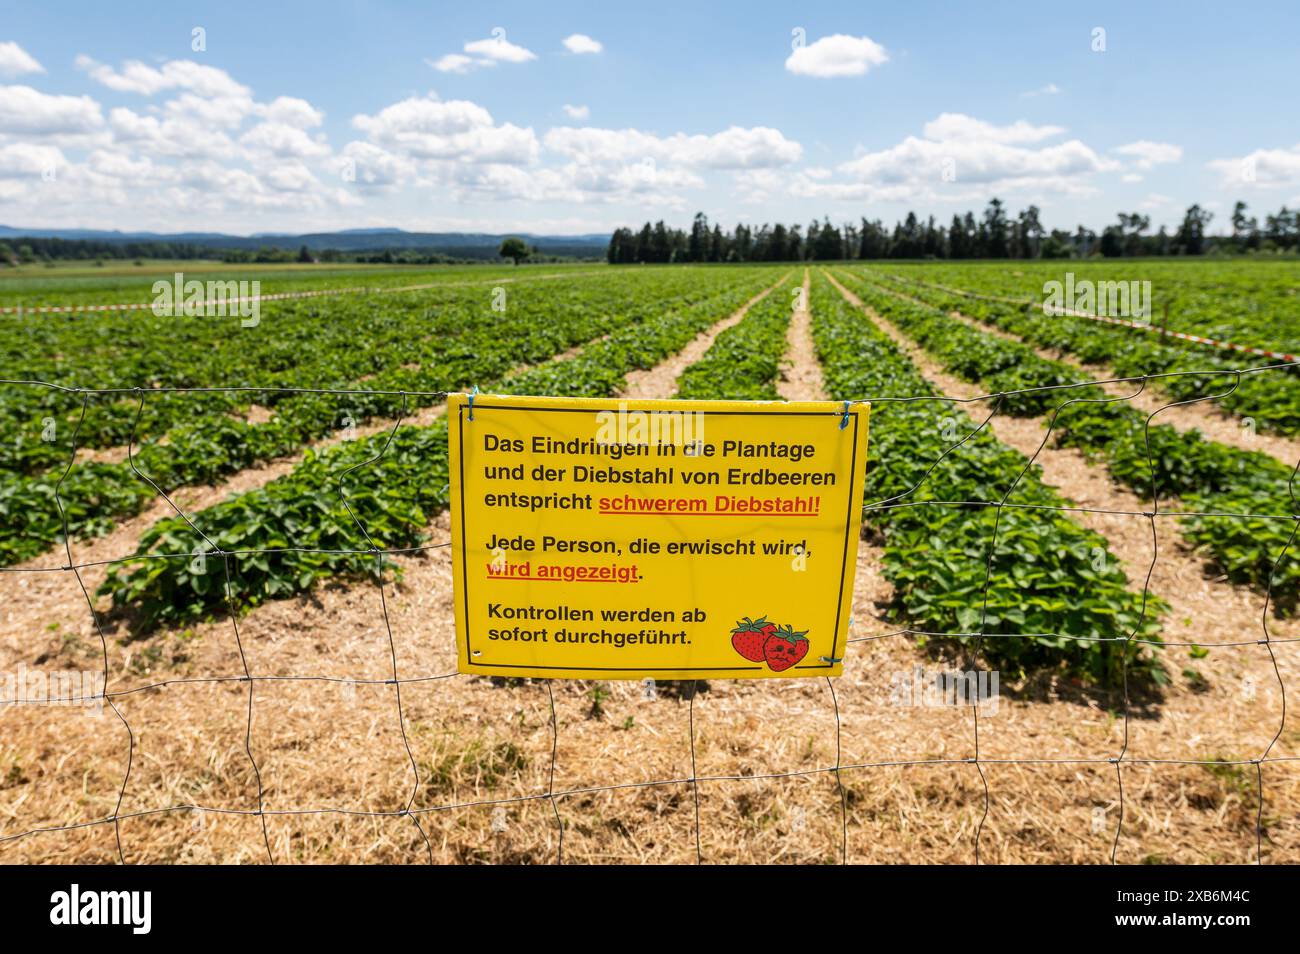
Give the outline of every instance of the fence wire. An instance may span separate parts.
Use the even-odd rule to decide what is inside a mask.
[[[992,798],[984,765],[1109,765],[1115,768],[1118,812],[1109,860],[1115,864],[1126,817],[1123,765],[1255,766],[1255,862],[1263,864],[1264,764],[1298,762],[1300,756],[1271,755],[1286,726],[1288,696],[1273,644],[1300,642],[1300,637],[1272,637],[1268,624],[1275,570],[1288,557],[1300,528],[1300,507],[1293,492],[1300,461],[1293,468],[1289,487],[1295,514],[1161,510],[1149,435],[1152,420],[1166,408],[1218,400],[1232,393],[1243,376],[1298,368],[1300,361],[1232,370],[1174,371],[1036,387],[960,398],[940,395],[836,398],[842,405],[936,402],[954,405],[991,405],[977,427],[935,459],[918,483],[900,495],[863,504],[862,514],[904,507],[993,508],[997,512],[985,562],[980,628],[971,632],[937,632],[905,627],[846,639],[850,644],[883,640],[947,638],[964,642],[968,669],[973,668],[985,639],[1066,639],[1176,647],[1202,644],[1139,638],[1151,595],[1150,584],[1158,556],[1157,519],[1172,517],[1219,517],[1292,521],[1289,541],[1271,564],[1261,617],[1262,638],[1212,643],[1224,647],[1261,646],[1267,649],[1282,701],[1278,728],[1258,757],[1238,759],[1149,758],[1129,756],[1131,708],[1127,653],[1123,654],[1123,737],[1117,754],[1105,757],[982,757],[978,698],[970,707],[973,755],[965,758],[927,758],[842,762],[842,717],[833,679],[824,677],[835,722],[834,765],[766,774],[699,774],[696,749],[695,703],[699,679],[687,691],[690,776],[556,788],[559,730],[552,682],[546,679],[551,745],[544,792],[414,807],[422,776],[407,733],[401,687],[454,679],[458,671],[405,675],[400,672],[383,571],[385,556],[449,548],[450,542],[388,548],[377,545],[349,503],[343,477],[384,457],[406,418],[409,397],[436,401],[461,392],[271,387],[200,387],[172,386],[95,389],[28,380],[0,380],[0,386],[30,386],[81,396],[81,410],[66,466],[55,487],[54,497],[63,525],[64,563],[57,566],[0,568],[5,573],[70,573],[76,578],[99,639],[103,662],[103,692],[57,700],[61,702],[104,702],[113,710],[127,736],[126,764],[114,811],[104,818],[33,828],[0,837],[0,845],[38,835],[113,825],[119,862],[126,864],[121,831],[122,821],[180,812],[197,812],[259,818],[268,861],[275,864],[267,817],[336,815],[369,818],[407,818],[415,828],[432,865],[433,847],[421,817],[464,809],[547,802],[552,810],[557,838],[555,860],[563,864],[565,826],[558,803],[563,799],[593,794],[668,786],[689,786],[694,802],[694,834],[696,863],[704,863],[700,815],[700,784],[765,781],[833,775],[839,797],[840,863],[849,863],[849,798],[842,779],[846,772],[925,766],[969,766],[977,770],[984,800],[972,847],[974,863],[981,863],[981,841]],[[224,675],[169,678],[111,690],[107,633],[81,572],[86,569],[149,559],[191,559],[191,553],[134,553],[106,560],[76,562],[60,488],[76,463],[78,435],[92,397],[137,395],[136,427],[147,395],[183,392],[295,393],[399,396],[403,407],[379,453],[335,477],[336,492],[369,546],[363,549],[272,548],[228,551],[216,545],[166,491],[135,466],[136,433],[133,428],[127,455],[133,469],[210,548],[206,555],[221,558],[227,609],[242,672]],[[999,500],[910,500],[944,459],[990,426],[1010,396],[1042,392],[1067,392],[1108,384],[1134,384],[1139,395],[1151,381],[1180,376],[1229,376],[1234,385],[1223,393],[1165,404],[1146,417],[1146,446],[1152,482],[1151,510],[1015,504],[1008,499],[1048,445],[1057,414],[1073,400],[1064,401],[1051,415],[1041,444]],[[1011,508],[1142,517],[1150,523],[1153,547],[1143,586],[1142,618],[1128,635],[1088,636],[1060,633],[987,633],[988,599],[1001,513]],[[265,787],[252,743],[257,684],[280,682],[392,686],[400,735],[412,774],[412,790],[405,803],[386,810],[336,808],[267,808]],[[240,558],[286,552],[374,556],[375,572],[369,575],[378,593],[392,676],[382,679],[340,676],[256,674],[251,670],[240,633],[240,615],[231,584]],[[122,808],[135,760],[136,733],[115,700],[171,686],[238,683],[248,685],[244,751],[257,786],[257,807],[234,808],[185,803],[123,812]]]

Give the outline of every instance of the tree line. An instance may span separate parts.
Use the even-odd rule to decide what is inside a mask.
[[[1300,211],[1281,210],[1265,217],[1262,227],[1243,201],[1235,203],[1229,235],[1209,235],[1208,228],[1215,215],[1198,205],[1189,206],[1178,229],[1151,232],[1149,215],[1119,212],[1116,222],[1098,233],[1081,225],[1072,231],[1044,228],[1038,206],[1031,205],[1012,217],[1002,201],[994,197],[979,217],[975,213],[955,214],[948,226],[938,223],[933,215],[923,221],[912,211],[890,231],[879,219],[836,226],[828,217],[807,225],[765,224],[755,228],[741,223],[728,233],[698,212],[689,230],[672,229],[663,222],[645,223],[639,231],[624,227],[614,230],[605,256],[610,264],[878,259],[1011,259],[1151,256],[1293,252],[1300,246]]]
[[[232,264],[334,263],[388,264],[399,265],[480,264],[504,258],[532,263],[573,262],[574,256],[555,255],[524,244],[522,253],[513,246],[506,252],[504,242],[501,248],[463,246],[450,250],[418,248],[390,248],[367,250],[309,249],[305,244],[296,250],[272,245],[255,248],[219,248],[191,242],[145,241],[121,241],[27,236],[0,241],[0,266],[75,261],[142,261],[146,260],[219,261]]]

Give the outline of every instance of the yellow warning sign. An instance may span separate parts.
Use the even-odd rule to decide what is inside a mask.
[[[865,477],[869,408],[866,404],[684,401],[631,401],[479,395],[452,395],[448,401],[456,630],[460,672],[493,675],[612,679],[743,678],[840,675],[846,647]]]

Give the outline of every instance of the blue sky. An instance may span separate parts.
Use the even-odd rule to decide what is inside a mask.
[[[998,194],[1014,209],[1037,203],[1047,225],[1101,227],[1123,208],[1173,226],[1192,201],[1210,206],[1220,229],[1238,197],[1257,214],[1300,203],[1300,138],[1293,89],[1300,44],[1300,6],[1293,3],[819,3],[498,4],[363,2],[0,3],[0,223],[24,226],[251,232],[385,226],[424,230],[589,232],[660,217],[683,225],[697,209],[722,222],[895,219],[910,209],[947,219]]]

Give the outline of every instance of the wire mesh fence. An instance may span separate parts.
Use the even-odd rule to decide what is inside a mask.
[[[2,569],[7,574],[65,573],[75,579],[98,639],[103,661],[102,692],[59,700],[74,703],[101,702],[111,710],[125,736],[124,770],[113,811],[103,817],[23,828],[0,836],[0,845],[77,829],[112,826],[119,861],[126,862],[121,823],[135,818],[189,812],[258,818],[267,859],[276,862],[267,820],[281,816],[336,815],[409,820],[430,863],[435,855],[425,822],[434,814],[525,803],[548,805],[555,828],[555,862],[565,861],[564,800],[603,792],[673,786],[689,790],[693,802],[695,859],[706,861],[701,834],[701,785],[823,776],[834,780],[838,797],[838,861],[850,862],[850,811],[845,776],[890,767],[971,768],[978,774],[983,803],[970,845],[970,859],[978,863],[992,795],[985,767],[996,765],[1090,765],[1113,768],[1117,809],[1109,860],[1116,861],[1126,819],[1125,765],[1234,766],[1254,770],[1255,862],[1264,862],[1265,765],[1300,760],[1277,751],[1287,725],[1286,684],[1275,648],[1300,638],[1272,636],[1269,626],[1277,570],[1289,559],[1300,523],[1300,510],[1291,494],[1292,512],[1207,512],[1164,507],[1148,431],[1158,411],[1146,418],[1150,506],[1136,509],[1016,503],[1013,498],[1016,487],[1049,445],[1056,416],[1075,400],[1071,392],[1104,384],[1133,386],[1138,394],[1156,379],[1192,374],[1225,381],[1229,388],[1192,401],[1169,402],[1160,409],[1222,398],[1246,375],[1287,373],[1297,365],[1277,364],[1230,371],[1190,371],[1056,385],[961,398],[942,396],[858,396],[846,402],[874,404],[927,402],[986,409],[976,420],[977,425],[931,462],[919,482],[903,493],[864,502],[863,517],[904,508],[932,508],[954,512],[994,511],[985,557],[983,587],[973,602],[981,622],[967,631],[936,631],[878,622],[881,631],[849,636],[849,643],[949,640],[964,654],[966,670],[975,670],[989,640],[1071,640],[1123,646],[1195,647],[1197,643],[1144,636],[1152,573],[1161,554],[1159,525],[1168,519],[1203,518],[1277,521],[1290,527],[1286,542],[1265,570],[1258,635],[1213,644],[1225,647],[1257,647],[1267,655],[1281,701],[1280,722],[1256,755],[1239,759],[1151,758],[1130,754],[1131,700],[1127,652],[1122,653],[1122,744],[1111,755],[1055,757],[1026,753],[1021,757],[999,757],[981,753],[981,710],[977,700],[969,704],[971,756],[847,761],[843,756],[841,700],[832,679],[824,679],[834,723],[832,763],[793,771],[730,775],[697,770],[696,684],[684,686],[691,771],[681,776],[574,786],[556,785],[561,730],[552,682],[544,682],[549,713],[550,752],[541,789],[527,794],[416,805],[423,776],[409,737],[403,688],[464,677],[455,672],[407,672],[402,669],[388,603],[392,583],[385,571],[387,558],[450,547],[449,541],[388,548],[371,533],[350,502],[348,476],[381,460],[405,425],[410,397],[427,403],[447,397],[449,392],[371,392],[359,389],[177,387],[110,389],[67,387],[35,381],[2,381],[3,386],[49,389],[79,398],[82,420],[92,399],[135,396],[141,409],[152,395],[180,392],[306,392],[341,396],[384,393],[400,397],[403,408],[376,455],[339,473],[333,487],[366,546],[329,551],[289,546],[278,549],[224,549],[204,531],[201,514],[188,514],[160,484],[135,467],[133,432],[127,455],[137,477],[151,487],[219,564],[228,625],[238,654],[239,668],[226,674],[169,678],[115,687],[109,659],[110,632],[83,575],[87,569],[144,560],[189,560],[190,553],[130,553],[104,560],[78,560],[59,489],[77,464],[77,436],[73,434],[70,457],[55,482],[53,498],[65,525],[61,541],[49,540],[52,553],[62,549],[62,561],[39,560]],[[1109,634],[994,632],[988,627],[990,578],[994,574],[1000,523],[1004,512],[1015,509],[1068,518],[1071,514],[1111,514],[1146,521],[1153,545],[1142,587],[1142,620],[1128,631]],[[393,713],[412,782],[408,797],[385,808],[269,807],[253,736],[259,687],[284,681],[392,688]],[[248,656],[241,628],[247,607],[239,605],[234,588],[242,561],[287,552],[348,554],[374,563],[366,578],[375,591],[390,672],[384,678],[258,672]],[[256,784],[256,802],[243,808],[197,804],[172,804],[140,809],[123,808],[135,762],[138,731],[118,704],[125,698],[170,686],[229,683],[247,687],[243,753]],[[974,500],[924,499],[920,492],[932,474],[980,433],[989,431],[1011,397],[1042,392],[1061,394],[1061,403],[1049,418],[1039,447],[1000,495]],[[845,669],[856,662],[850,652]]]

